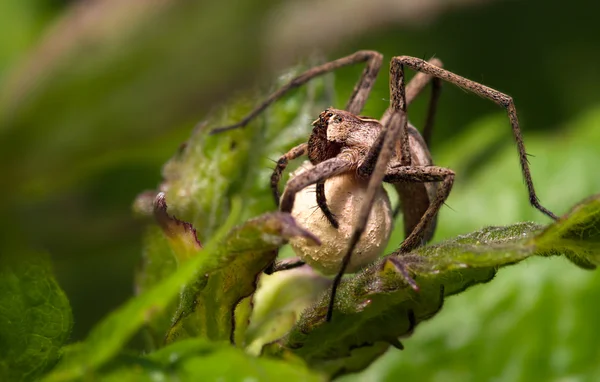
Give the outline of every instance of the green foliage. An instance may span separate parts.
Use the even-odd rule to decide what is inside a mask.
[[[235,381],[254,380],[318,381],[324,381],[323,377],[311,372],[303,365],[265,358],[254,358],[249,356],[225,343],[211,342],[196,338],[184,340],[168,346],[146,357],[136,359],[124,358],[120,362],[109,365],[103,370],[102,381],[154,381],[158,380],[171,381],[207,381],[228,380]]]
[[[388,343],[401,347],[397,337],[410,335],[419,323],[436,315],[442,307],[444,297],[462,292],[471,285],[491,281],[499,267],[516,263],[534,255],[547,256],[567,253],[571,257],[594,265],[599,262],[597,241],[600,234],[600,195],[585,201],[555,223],[544,229],[535,224],[523,223],[504,228],[492,227],[436,245],[424,247],[404,256],[391,255],[344,282],[340,288],[333,321],[326,324],[327,294],[305,312],[288,334],[263,348],[264,353],[290,359],[292,354],[304,359],[311,367],[332,376],[361,370],[387,350]],[[235,286],[256,279],[261,269],[274,259],[273,251],[294,235],[311,236],[296,225],[289,215],[277,213],[262,215],[232,230],[227,235],[217,234],[212,242],[178,267],[177,271],[164,279],[111,315],[91,333],[88,339],[69,352],[47,381],[66,381],[94,373],[105,378],[146,378],[150,375],[169,373],[182,378],[199,378],[215,371],[205,367],[194,368],[200,359],[205,363],[213,356],[232,357],[234,364],[240,362],[239,377],[252,375],[258,371],[241,366],[255,363],[233,349],[213,351],[214,346],[198,340],[206,339],[218,340],[224,329],[230,340],[245,337],[235,335],[234,304],[227,303],[229,296],[236,302],[253,293],[253,281],[248,290]],[[117,356],[131,336],[156,314],[166,314],[171,302],[180,291],[181,286],[185,284],[167,341],[181,340],[181,324],[185,320],[185,334],[196,339],[179,341],[145,358],[122,359]],[[188,225],[166,214],[162,193],[155,204],[156,213],[166,236],[179,241],[189,241],[183,236],[195,235]],[[210,287],[213,278],[222,283],[220,299],[210,302],[205,297],[215,296]],[[408,271],[419,285],[419,292],[411,289],[401,268]],[[231,269],[240,277],[224,282],[223,269]],[[283,372],[293,373],[294,367],[281,365]],[[258,263],[256,272],[247,272],[251,263]],[[182,245],[175,244],[170,247],[175,251],[185,250]],[[309,376],[301,372],[296,378]],[[269,326],[280,322],[266,321]],[[296,301],[299,296],[291,296],[291,301]],[[274,371],[280,365],[273,362]],[[256,253],[266,254],[257,258]]]
[[[423,323],[409,340],[403,342],[407,348],[404,352],[390,351],[359,376],[343,377],[344,381],[368,379],[377,380],[393,380],[401,375],[408,380],[476,381],[494,379],[505,381],[554,380],[571,377],[592,381],[600,377],[596,361],[600,355],[597,345],[600,335],[594,323],[600,319],[600,308],[590,301],[597,301],[600,284],[600,273],[580,270],[564,259],[548,259],[532,258],[517,266],[502,270],[490,284],[470,289],[464,293],[447,300],[436,319]],[[543,221],[538,213],[529,205],[518,168],[515,151],[504,115],[499,114],[480,120],[468,127],[451,143],[435,149],[436,161],[457,170],[457,182],[447,203],[450,208],[440,214],[437,237],[451,237],[472,227],[498,223],[506,224],[517,219]],[[589,164],[597,161],[600,138],[600,109],[594,108],[569,122],[569,131],[559,135],[533,134],[526,138],[528,152],[537,154],[531,160],[535,185],[542,203],[558,213],[566,212],[565,200],[583,199],[600,189],[600,178],[591,174]],[[587,236],[588,243],[595,246],[597,238]],[[485,138],[500,136],[489,145]],[[392,237],[391,249],[401,239]],[[595,231],[583,229],[581,233],[589,235]],[[482,158],[486,158],[488,165],[481,165]],[[554,242],[565,250],[564,243]]]
[[[279,353],[286,350],[304,358],[313,367],[324,370],[331,375],[338,375],[356,367],[356,362],[364,365],[381,354],[383,343],[390,343],[400,348],[396,338],[409,335],[420,322],[431,318],[442,308],[444,298],[464,291],[470,286],[490,281],[500,267],[517,263],[532,256],[548,256],[566,254],[568,258],[575,258],[578,265],[582,260],[593,267],[599,263],[600,248],[596,245],[600,237],[600,196],[596,196],[577,206],[559,221],[542,230],[538,224],[522,223],[507,227],[491,227],[438,244],[417,249],[409,255],[390,255],[344,283],[340,287],[333,321],[329,325],[323,321],[327,309],[328,295],[306,311],[291,332],[281,340],[269,346],[269,352]],[[397,264],[407,270],[418,284],[418,292],[412,289]]]
[[[166,227],[158,218],[144,233],[144,261],[136,276],[137,296],[95,328],[85,342],[61,348],[71,327],[68,302],[47,270],[46,260],[31,260],[22,250],[0,264],[0,380],[36,379],[64,353],[64,360],[48,379],[74,377],[108,380],[209,380],[226,375],[234,379],[320,379],[306,370],[304,363],[328,376],[361,370],[380,358],[356,379],[472,381],[487,380],[527,380],[600,379],[598,335],[600,275],[596,272],[585,272],[564,259],[591,270],[599,260],[597,198],[580,205],[568,219],[544,229],[526,221],[547,222],[528,204],[506,118],[501,112],[480,119],[495,106],[444,86],[433,146],[435,162],[458,172],[454,189],[440,217],[436,239],[450,239],[400,259],[420,285],[419,293],[410,290],[388,258],[343,283],[332,326],[322,324],[328,280],[306,269],[261,278],[255,295],[256,277],[284,239],[285,217],[263,214],[274,209],[268,185],[271,160],[307,137],[311,121],[324,106],[343,106],[346,94],[325,98],[321,81],[286,98],[248,128],[216,137],[206,136],[206,128],[239,120],[257,100],[231,103],[211,125],[199,129],[163,170],[169,213],[183,220]],[[158,167],[188,135],[189,127],[230,89],[246,86],[257,76],[260,58],[252,42],[262,31],[261,7],[244,0],[231,4],[206,7],[180,2],[132,13],[126,2],[97,13],[96,23],[87,23],[76,33],[55,34],[48,48],[64,47],[55,55],[33,55],[29,61],[18,62],[52,12],[48,2],[3,2],[0,14],[3,35],[0,39],[0,125],[5,193],[0,205],[4,233],[2,253],[14,242],[30,241],[51,250],[77,313],[78,339],[95,318],[129,293],[130,266],[138,257],[138,227],[126,218],[126,205],[135,192],[155,185]],[[454,71],[511,93],[516,100],[531,161],[534,181],[542,203],[558,214],[600,189],[600,179],[594,172],[600,141],[596,72],[585,40],[595,34],[581,31],[582,17],[575,17],[578,28],[555,28],[569,21],[560,5],[558,22],[550,16],[535,19],[539,9],[524,2],[506,12],[479,12],[466,23],[460,12],[415,33],[409,30],[359,41],[340,54],[359,48],[383,48],[385,55],[435,53]],[[364,114],[377,116],[388,103],[387,80],[384,69]],[[439,313],[442,283],[445,297],[495,276],[497,268],[534,256],[522,264],[502,270],[492,282],[448,299]],[[522,65],[506,66],[504,57],[519,50],[523,61],[540,63],[524,80]],[[130,340],[138,330],[148,331],[147,355],[132,354]],[[399,335],[408,335],[410,310],[415,314],[416,333],[404,341],[405,351],[387,350]],[[495,21],[505,25],[507,15],[516,19],[503,36],[503,44],[488,44],[497,33]],[[359,69],[343,71],[336,77],[340,88],[351,89]],[[285,357],[285,361],[251,357],[221,340],[230,340],[250,353]],[[206,265],[207,276],[196,273],[203,254],[218,262]],[[239,228],[223,244],[219,230],[237,224]],[[409,109],[411,121],[418,123],[423,111],[417,103]],[[402,241],[400,226],[390,241],[389,254]],[[552,41],[550,45],[517,27],[521,24]],[[557,66],[579,62],[577,70],[556,72]],[[463,234],[490,225],[512,225]],[[589,7],[571,6],[591,18]],[[546,20],[552,33],[537,27]],[[480,61],[468,49],[477,45]]]
[[[61,347],[69,337],[73,321],[71,310],[67,298],[56,282],[51,272],[49,260],[46,256],[30,253],[19,256],[9,255],[0,256],[0,380],[15,381],[34,380],[56,363],[61,354]]]
[[[295,380],[338,376],[363,370],[386,352],[390,345],[403,348],[397,338],[410,336],[415,328],[439,313],[446,297],[460,293],[472,286],[490,281],[501,267],[517,263],[530,257],[563,255],[579,266],[592,270],[599,261],[600,197],[589,198],[558,221],[545,228],[535,223],[520,223],[505,227],[492,227],[419,249],[408,255],[387,257],[341,283],[337,297],[333,322],[325,323],[329,281],[311,271],[301,270],[293,276],[264,280],[259,293],[255,293],[261,271],[274,260],[278,250],[291,237],[302,236],[319,241],[296,224],[288,214],[266,212],[273,208],[267,180],[271,170],[262,162],[307,137],[311,113],[321,108],[322,82],[318,81],[271,108],[266,115],[246,128],[222,136],[210,136],[207,129],[198,129],[184,147],[164,167],[163,193],[147,192],[140,195],[135,205],[138,215],[154,220],[145,234],[144,262],[136,277],[138,295],[97,325],[84,342],[68,347],[60,364],[45,378],[49,381],[66,381],[92,376],[108,380],[127,378],[144,380],[156,375],[188,379],[199,379],[226,373],[221,366],[231,361],[236,379],[279,370]],[[150,353],[146,356],[126,355],[127,343],[140,331],[146,331]],[[218,117],[219,124],[235,120],[249,109],[243,102],[231,105],[227,117]],[[420,288],[416,292],[406,280],[408,274]],[[288,362],[265,360],[265,356],[280,358]],[[231,345],[247,350],[248,356]],[[213,359],[221,359],[212,370]],[[320,374],[311,374],[305,366]]]
[[[311,237],[286,214],[264,214],[230,231],[224,239],[218,239],[224,234],[210,235],[220,225],[222,230],[240,220],[239,216],[254,213],[257,203],[241,203],[237,193],[230,199],[224,196],[228,187],[241,187],[235,178],[219,178],[221,171],[205,171],[197,178],[187,179],[203,163],[231,162],[233,154],[237,162],[243,161],[269,145],[245,147],[226,139],[217,142],[204,131],[196,132],[194,140],[165,167],[167,196],[159,194],[149,206],[151,198],[145,193],[137,204],[138,210],[152,213],[161,230],[152,229],[147,237],[146,266],[139,277],[142,293],[94,329],[86,341],[67,357],[48,379],[53,380],[68,380],[93,373],[104,376],[106,366],[119,375],[125,367],[117,357],[129,339],[146,324],[153,329],[154,348],[188,338],[231,342],[256,354],[261,353],[289,359],[292,355],[303,359],[309,366],[331,377],[363,369],[384,353],[390,344],[402,347],[396,338],[410,335],[415,327],[439,313],[445,297],[459,293],[473,285],[490,281],[499,267],[516,263],[534,255],[546,256],[564,254],[578,264],[590,268],[598,262],[597,233],[600,229],[600,198],[590,198],[545,230],[533,223],[521,223],[505,228],[489,228],[436,245],[422,248],[408,255],[387,257],[346,281],[340,287],[332,323],[324,323],[328,295],[317,297],[322,288],[317,288],[307,294],[314,299],[307,301],[306,296],[287,294],[287,300],[263,304],[270,307],[275,315],[288,312],[288,319],[274,318],[267,309],[252,316],[249,298],[254,292],[260,271],[275,258],[276,250],[290,237],[299,235]],[[197,232],[192,225],[168,214],[165,200],[169,200],[169,211],[178,210],[199,222],[200,228]],[[199,195],[216,197],[216,203],[187,197],[192,190]],[[419,292],[412,290],[406,280],[406,270],[418,284]],[[212,236],[209,245],[202,249],[198,237]],[[172,275],[166,274],[160,264],[178,268]],[[242,136],[252,134],[250,128],[236,133]],[[232,211],[226,224],[222,216],[225,211]],[[258,171],[250,167],[248,176],[257,176]],[[287,284],[272,284],[270,288],[284,288]],[[216,184],[223,188],[211,195]],[[257,322],[248,324],[248,317],[256,318]],[[230,171],[239,171],[238,166],[230,166]],[[289,309],[293,303],[302,310]],[[156,370],[167,366],[153,365]]]
[[[152,320],[155,315],[168,314],[173,315],[173,311],[164,313],[181,291],[180,305],[175,316],[175,331],[179,322],[197,308],[198,304],[193,305],[198,299],[198,293],[202,293],[209,288],[211,278],[216,277],[221,281],[221,272],[235,264],[239,265],[239,260],[248,258],[256,260],[256,253],[266,253],[266,258],[260,258],[264,266],[273,259],[273,250],[280,246],[293,235],[310,235],[296,226],[293,220],[286,214],[275,213],[264,215],[235,228],[225,235],[232,222],[236,220],[239,210],[234,209],[230,220],[206,247],[198,251],[195,256],[179,266],[176,271],[145,291],[111,314],[91,332],[88,338],[66,357],[46,380],[53,381],[70,380],[84,376],[95,371],[118,354],[133,335],[147,322]],[[204,321],[198,321],[197,325],[211,326],[215,317],[210,317],[224,308],[215,303]],[[229,316],[218,316],[218,324],[230,323],[227,333],[229,339],[234,325],[229,321],[234,307],[224,305],[225,309],[229,309]],[[182,222],[171,217],[167,225],[180,227]],[[212,328],[209,338],[218,338],[220,328]],[[190,235],[194,232],[182,228],[178,232],[178,236]],[[242,276],[253,280],[257,274],[242,274]],[[229,294],[236,297],[240,292],[234,288]],[[208,275],[209,282],[197,283]],[[172,249],[181,250],[182,245],[174,245]],[[176,231],[164,229],[170,236]],[[157,204],[157,208],[166,208],[165,204]],[[187,240],[180,237],[177,240]]]
[[[254,297],[254,304],[251,319],[246,338],[247,350],[251,353],[257,355],[262,353],[264,345],[284,337],[293,327],[302,313],[316,302],[322,293],[330,287],[331,280],[319,274],[310,267],[302,267],[283,272],[277,272],[271,275],[263,275],[260,280],[260,285]]]

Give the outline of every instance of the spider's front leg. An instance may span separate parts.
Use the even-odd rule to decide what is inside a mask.
[[[243,127],[263,112],[267,107],[281,98],[291,90],[300,87],[312,79],[343,67],[365,62],[366,66],[357,84],[347,105],[347,110],[355,114],[360,113],[372,88],[375,79],[381,66],[383,56],[379,52],[363,50],[350,55],[312,68],[292,79],[286,84],[272,94],[264,101],[241,120],[237,123],[227,126],[216,128],[211,130],[211,134],[215,134],[234,129]]]
[[[285,170],[290,161],[304,155],[306,155],[308,147],[306,142],[295,147],[279,158],[271,177],[271,190],[277,207],[279,207],[280,201],[280,197],[278,185],[281,179],[283,171]],[[318,181],[316,185],[316,197],[317,203],[324,215],[332,226],[337,229],[339,225],[336,217],[330,209],[327,203],[325,195],[325,185],[324,181]]]
[[[278,186],[280,180],[283,172],[286,168],[290,160],[292,160],[304,155],[306,155],[308,147],[307,143],[303,143],[288,151],[288,152],[279,158],[274,169],[270,180],[272,193],[275,201],[276,206],[279,207],[280,201],[280,196]]]
[[[281,199],[280,210],[283,212],[291,213],[293,208],[296,194],[307,186],[320,182],[322,182],[331,177],[351,170],[354,165],[352,161],[351,157],[341,154],[336,157],[324,161],[318,164],[312,169],[297,176],[288,182]]]

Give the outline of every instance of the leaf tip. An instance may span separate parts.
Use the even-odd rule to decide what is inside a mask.
[[[168,214],[166,199],[164,192],[159,192],[154,199],[153,208],[153,212],[155,219],[171,243],[176,245],[178,247],[177,254],[186,253],[193,253],[198,250],[202,249],[202,245],[198,239],[196,231],[192,224],[178,219],[174,216]]]

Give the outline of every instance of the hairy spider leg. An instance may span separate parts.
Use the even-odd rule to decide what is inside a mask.
[[[351,170],[353,165],[353,159],[343,153],[335,157],[328,159],[320,163],[316,164],[314,168],[310,171],[303,172],[292,179],[288,182],[285,189],[281,200],[280,209],[283,212],[292,212],[296,194],[306,187],[334,176]]]
[[[394,183],[403,182],[415,182],[419,183],[443,181],[437,191],[437,195],[425,212],[418,223],[413,229],[411,233],[405,238],[400,247],[395,253],[407,253],[420,246],[425,241],[424,236],[429,226],[433,221],[451,191],[454,180],[455,174],[452,170],[446,168],[434,166],[400,166],[389,169],[384,178],[386,182]]]
[[[278,186],[280,180],[283,172],[287,166],[290,160],[292,160],[307,154],[308,147],[308,143],[303,143],[288,151],[287,153],[280,157],[276,163],[276,166],[272,174],[271,179],[271,188],[272,192],[275,202],[276,206],[279,207],[280,201],[280,196]]]
[[[418,58],[406,56],[399,56],[392,59],[391,67],[396,67],[398,72],[403,72],[404,65],[416,71],[428,74],[445,81],[492,101],[506,110],[512,129],[513,135],[517,145],[522,173],[525,180],[531,205],[549,217],[555,220],[559,218],[555,214],[541,205],[535,191],[529,167],[528,159],[519,125],[516,109],[513,98],[501,92],[460,76],[442,68],[438,67]]]
[[[211,130],[211,134],[218,133],[246,126],[249,122],[265,110],[268,106],[284,96],[287,92],[304,84],[314,78],[343,67],[363,62],[366,62],[366,66],[359,80],[354,89],[346,108],[347,110],[356,114],[360,113],[369,95],[382,62],[383,57],[380,53],[375,51],[362,50],[350,55],[318,66],[312,68],[293,78],[289,82],[273,93],[263,102],[237,123],[227,126],[216,128]]]
[[[417,72],[417,74],[407,83],[405,92],[406,96],[406,103],[408,107],[431,81],[432,86],[425,123],[422,136],[427,147],[431,148],[431,139],[437,108],[442,86],[442,81],[438,78],[423,72]],[[434,57],[427,62],[438,67],[443,67],[443,62],[439,59]],[[380,120],[383,126],[391,114],[392,109],[388,108]]]

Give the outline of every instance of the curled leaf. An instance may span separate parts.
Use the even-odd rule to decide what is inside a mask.
[[[253,294],[256,289],[258,277],[265,268],[275,260],[278,248],[293,237],[302,237],[318,244],[318,239],[297,224],[289,214],[278,212],[263,215],[250,220],[231,231],[226,241],[219,247],[217,255],[229,258],[228,264],[215,273],[200,275],[196,283],[188,285],[184,291],[174,323],[167,336],[167,343],[189,337],[198,337],[235,342],[235,337],[243,338],[244,334],[238,331],[246,327],[248,321],[236,322],[234,312],[241,301]]]
[[[169,242],[178,261],[183,261],[187,260],[191,257],[196,255],[202,246],[196,235],[196,231],[191,223],[182,221],[167,213],[167,204],[165,198],[165,194],[161,192],[155,198],[153,206],[153,211],[155,219],[165,234]]]

